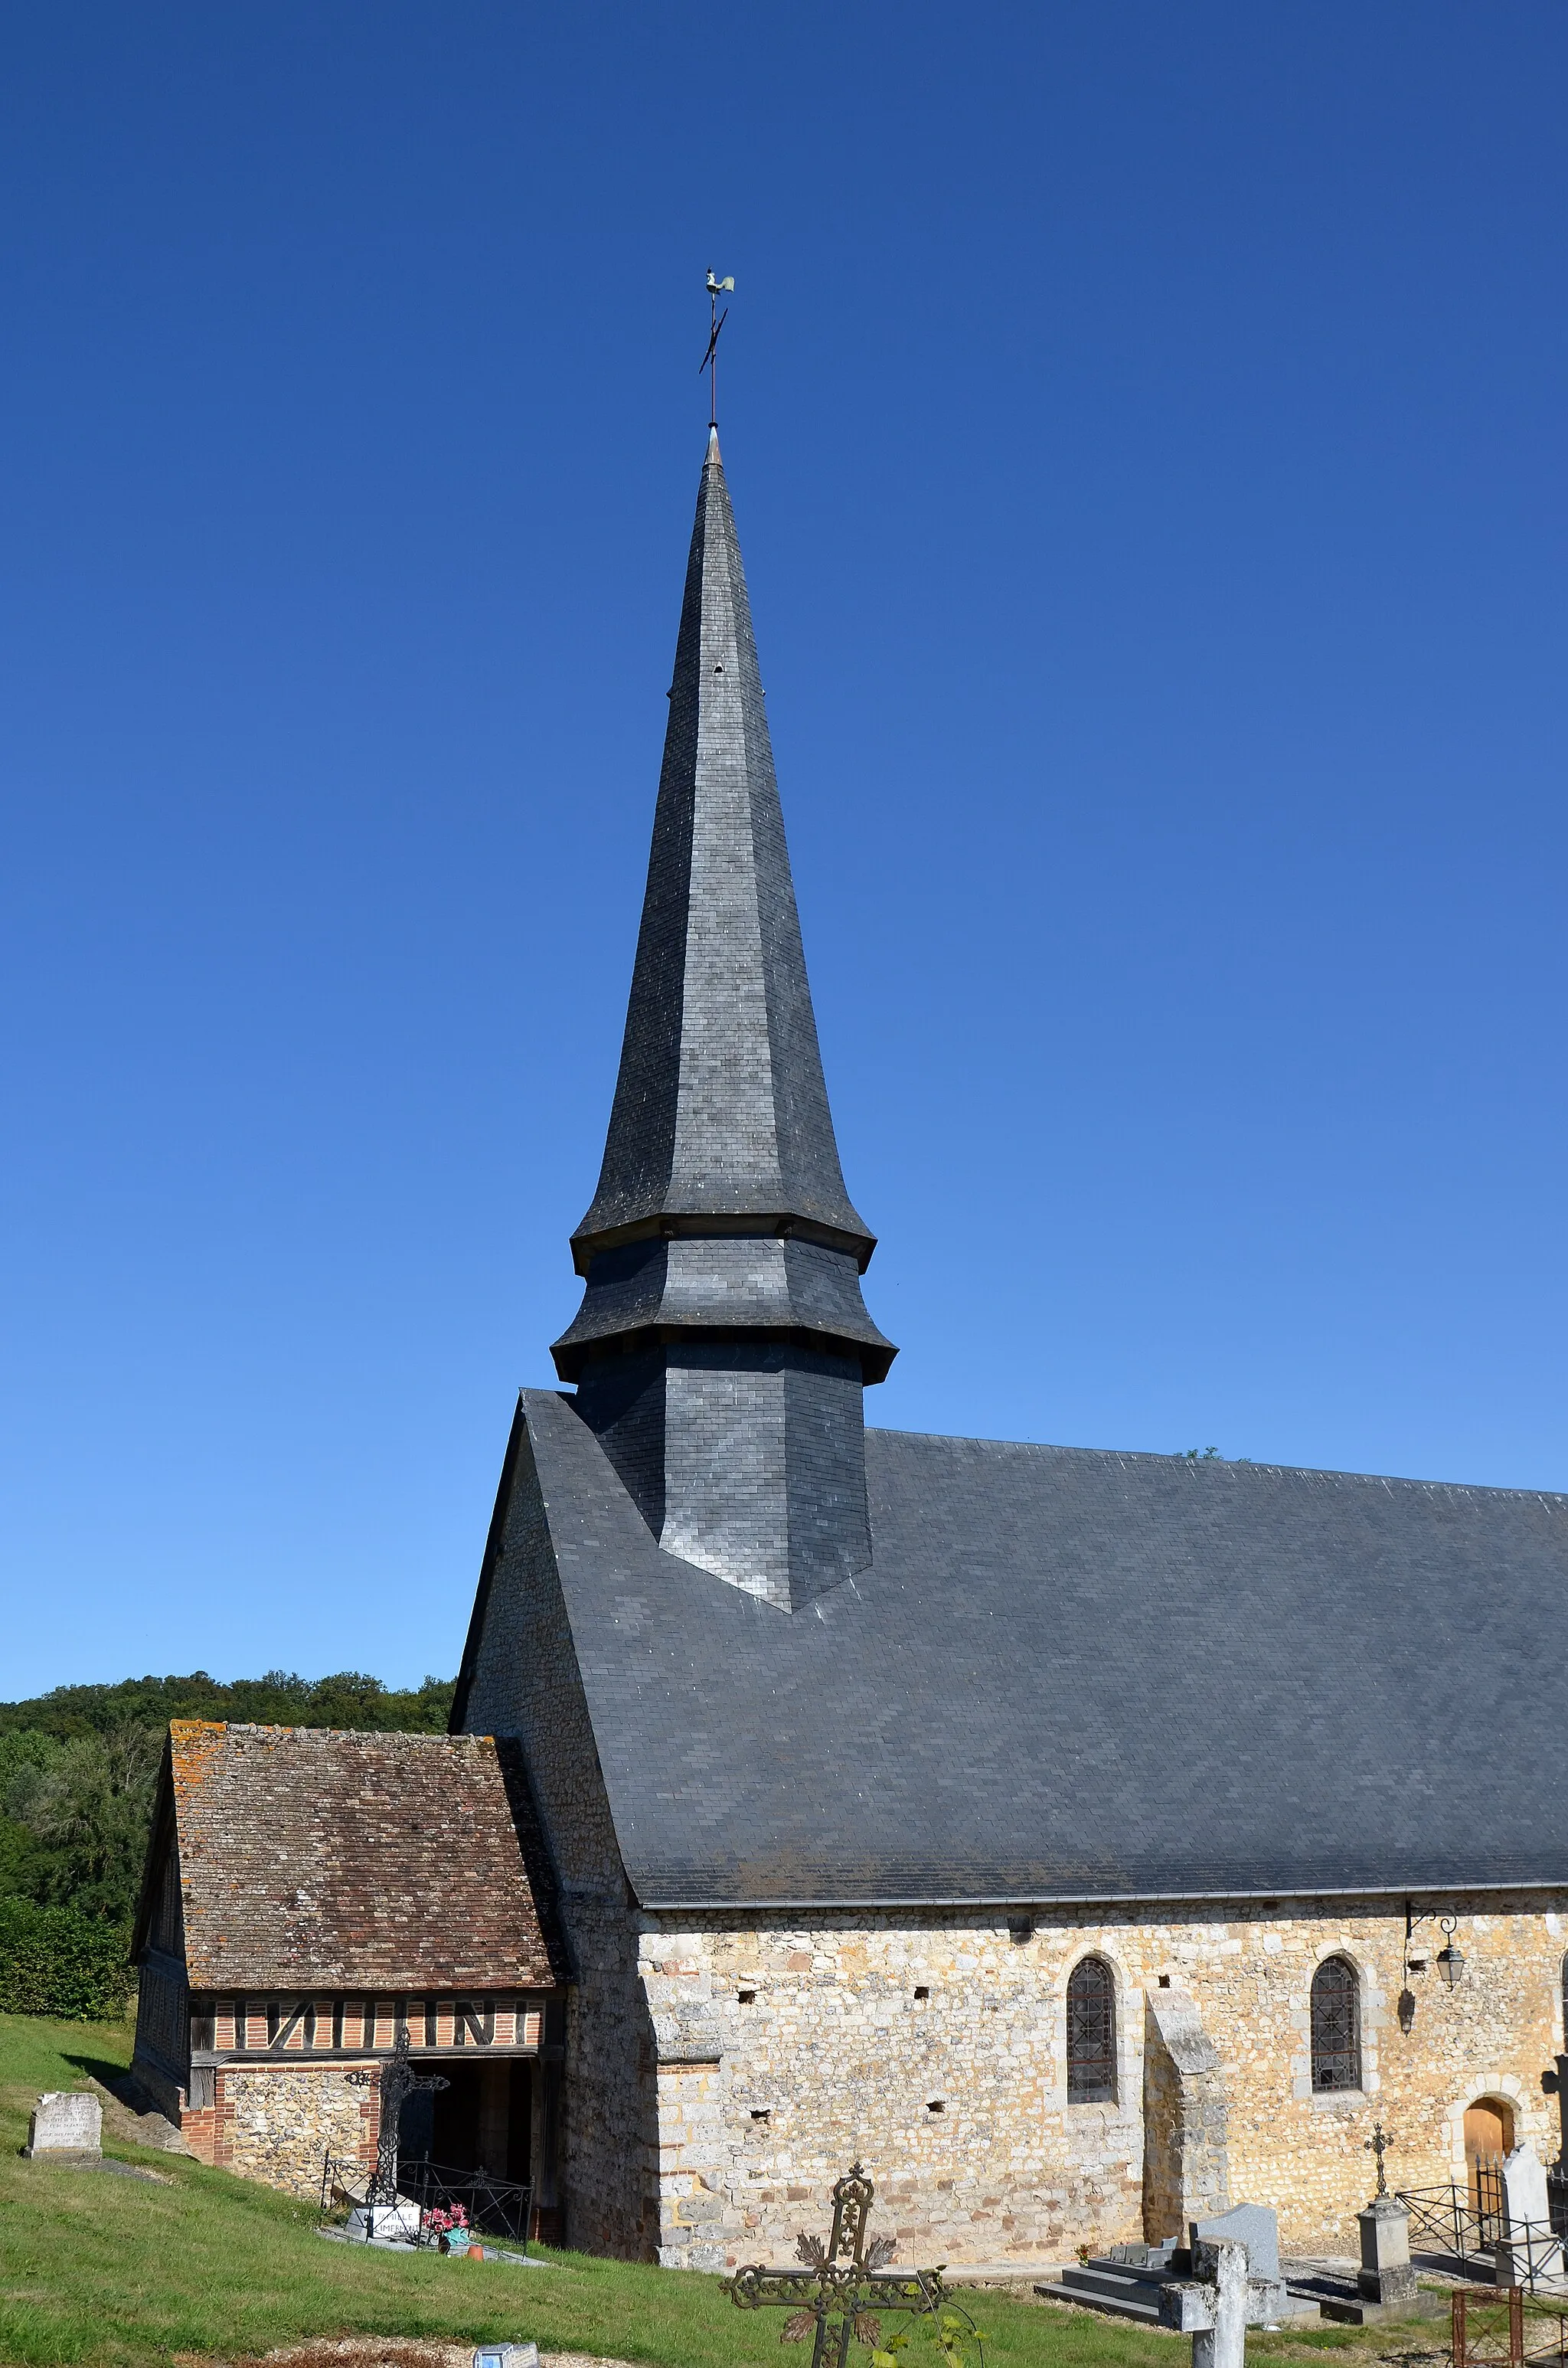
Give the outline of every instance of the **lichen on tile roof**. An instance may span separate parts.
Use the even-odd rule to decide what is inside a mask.
[[[522,1769],[514,1748],[493,1738],[224,1725],[184,1720],[172,1725],[165,1780],[179,1855],[188,1978],[194,1990],[292,1988],[413,1990],[554,1987],[565,1971],[550,1915],[550,1884]]]

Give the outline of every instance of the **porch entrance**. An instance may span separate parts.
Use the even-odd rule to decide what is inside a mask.
[[[533,2178],[534,2063],[515,2059],[475,2064],[446,2060],[438,2067],[449,2086],[437,2092],[415,2092],[403,2102],[399,2131],[400,2160],[409,2163],[426,2161],[465,2173],[483,2171],[509,2181],[528,2182]]]

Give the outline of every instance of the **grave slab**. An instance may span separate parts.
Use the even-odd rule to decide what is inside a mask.
[[[28,2139],[23,2154],[32,2159],[85,2162],[101,2159],[102,2109],[97,2098],[89,2092],[43,2092],[29,2120]]]

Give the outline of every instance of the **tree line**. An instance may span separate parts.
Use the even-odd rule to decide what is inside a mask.
[[[154,1787],[168,1723],[175,1719],[386,1731],[446,1732],[455,1682],[427,1677],[417,1690],[392,1690],[365,1672],[347,1671],[312,1680],[282,1670],[223,1684],[199,1670],[184,1677],[142,1677],[114,1684],[66,1686],[28,1701],[0,1703],[0,2010],[74,2014],[114,2011],[131,1986],[128,1946],[146,1856]]]

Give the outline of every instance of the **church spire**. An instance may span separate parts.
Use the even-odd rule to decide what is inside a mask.
[[[690,547],[648,878],[617,1088],[598,1188],[572,1243],[586,1288],[577,1317],[551,1353],[662,1544],[788,1609],[868,1561],[860,1388],[883,1377],[895,1352],[867,1315],[858,1282],[875,1245],[845,1187],[821,1064],[742,564],[716,434],[710,429]]]
[[[822,1068],[741,558],[715,428],[710,434],[690,548],[648,879],[618,1083],[598,1190],[572,1241],[579,1271],[607,1245],[663,1229],[685,1235],[765,1219],[852,1251],[863,1271],[875,1243],[846,1191]]]

